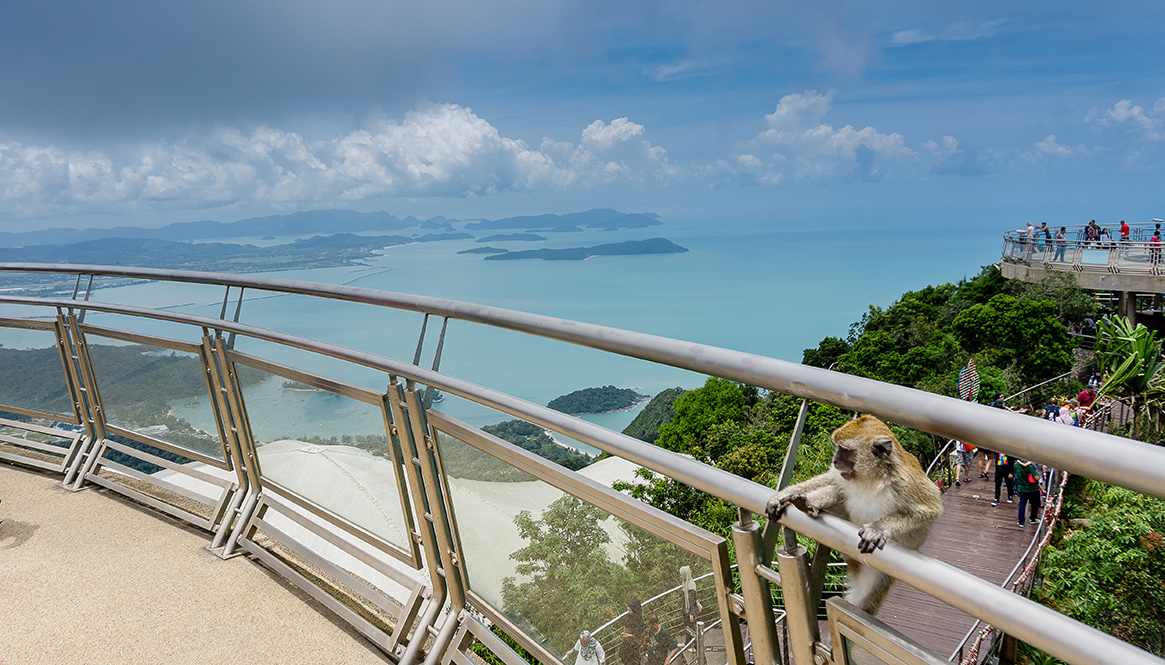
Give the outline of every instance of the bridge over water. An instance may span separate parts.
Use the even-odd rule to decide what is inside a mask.
[[[856,558],[857,526],[829,515],[813,520],[793,509],[776,525],[758,521],[772,489],[458,376],[466,367],[441,363],[450,345],[467,345],[489,354],[489,335],[506,333],[679,367],[874,415],[947,438],[958,438],[1165,499],[1165,449],[808,366],[644,334],[442,299],[269,278],[111,267],[7,264],[0,271],[56,279],[47,296],[12,289],[0,295],[0,333],[9,361],[0,366],[0,458],[46,475],[0,466],[0,492],[44,497],[34,505],[3,495],[0,546],[15,552],[1,597],[13,625],[36,626],[36,633],[5,632],[12,653],[65,654],[78,662],[128,662],[126,645],[162,607],[178,628],[157,636],[182,643],[138,655],[194,653],[190,661],[225,657],[256,661],[318,662],[311,649],[333,645],[353,661],[384,659],[405,665],[472,662],[468,646],[476,641],[509,665],[522,663],[512,644],[548,665],[561,658],[590,617],[617,617],[607,598],[637,597],[674,627],[676,570],[686,564],[700,577],[703,633],[682,658],[688,662],[946,663],[951,642],[932,641],[921,628],[955,625],[935,613],[945,605],[1072,663],[1164,663],[1159,659],[1001,588],[997,573],[944,549],[943,523],[922,553],[890,545],[864,559],[922,595],[891,603],[874,618],[832,597],[818,623],[823,570],[803,548],[779,544],[783,527]],[[662,473],[739,508],[732,542],[610,489],[610,482],[638,465]],[[558,438],[602,449],[613,457],[575,473],[491,436],[472,423],[482,411],[535,424]],[[384,329],[384,348],[355,348],[310,335],[311,328],[268,329],[254,300],[286,294],[286,306],[352,322],[374,321]],[[119,300],[119,290],[91,287],[144,280],[216,300],[217,317]],[[962,492],[946,494],[953,533],[967,530],[958,515],[992,515],[985,502],[964,507]],[[517,560],[550,543],[562,555],[546,568],[519,570]],[[1021,561],[1027,532],[992,539],[1015,547],[986,558]],[[580,576],[605,593],[562,595],[559,583]],[[601,577],[588,577],[599,549],[614,566]],[[578,532],[552,528],[581,516],[598,524]],[[613,665],[623,665],[613,638],[605,643]],[[276,574],[260,576],[241,554]],[[166,563],[150,583],[149,568],[160,558]],[[533,343],[527,362],[546,362]],[[115,618],[94,613],[102,606],[118,608]],[[198,535],[207,549],[190,549]]]

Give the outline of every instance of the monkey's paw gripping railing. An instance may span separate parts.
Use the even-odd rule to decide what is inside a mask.
[[[245,550],[305,589],[403,665],[468,663],[465,652],[475,640],[511,665],[523,662],[496,630],[546,665],[558,661],[583,629],[597,629],[619,614],[631,596],[658,603],[647,611],[675,616],[666,599],[683,564],[702,580],[698,661],[778,663],[784,651],[793,663],[943,663],[882,622],[833,597],[827,601],[830,641],[822,642],[817,617],[829,548],[856,559],[857,526],[829,514],[814,520],[793,508],[777,523],[758,522],[773,489],[464,378],[475,370],[467,359],[453,371],[439,367],[461,348],[469,360],[488,358],[498,334],[530,338],[520,363],[552,363],[559,350],[626,356],[818,401],[1165,498],[1165,449],[910,389],[750,354],[606,327],[437,298],[263,277],[100,266],[0,264],[8,288],[0,294],[0,354],[0,458],[59,472],[70,489],[97,483],[208,530],[211,549],[226,557]],[[867,564],[1068,663],[1165,664],[1152,655],[931,557],[893,544],[860,558]],[[731,551],[725,539],[610,489],[596,465],[574,473],[433,408],[439,390],[446,410],[516,419],[613,455],[615,464],[646,467],[739,508]],[[345,329],[376,329],[375,349],[343,344]],[[820,543],[812,562],[791,531]],[[279,331],[269,326],[276,319],[295,322]],[[429,367],[420,362],[434,336]],[[196,303],[164,309],[148,303]],[[219,316],[200,313],[213,300]],[[778,642],[777,615],[788,637]],[[606,651],[620,651],[614,635]],[[439,334],[427,324],[441,318]]]

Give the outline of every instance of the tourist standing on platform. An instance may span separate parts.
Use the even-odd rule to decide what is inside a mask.
[[[1089,224],[1085,228],[1085,240],[1089,243],[1094,243],[1098,241],[1100,237],[1100,232],[1099,228],[1094,220],[1091,220]]]
[[[1161,257],[1162,239],[1159,231],[1155,231],[1149,241],[1150,253],[1150,261],[1151,265],[1155,266],[1159,265]]]
[[[1062,227],[1055,235],[1055,249],[1054,261],[1064,261],[1066,248],[1066,227]]]
[[[995,461],[994,484],[994,499],[991,505],[998,506],[1000,498],[1001,485],[1006,485],[1007,493],[1007,502],[1012,504],[1014,491],[1014,472],[1013,470],[1014,462],[1013,458],[1003,453],[999,453]]]
[[[1100,233],[1098,239],[1101,247],[1110,248],[1115,245],[1114,241],[1107,228],[1103,228]]]
[[[661,626],[658,616],[654,614],[648,617],[647,622],[648,629],[646,665],[665,665],[673,659],[680,648],[674,638]]]
[[[571,653],[578,653],[574,665],[605,665],[605,654],[603,648],[595,638],[591,636],[590,631],[583,631],[573,648],[562,658],[564,662],[568,660]]]
[[[623,665],[642,665],[643,655],[643,649],[646,639],[646,626],[643,615],[640,601],[636,598],[631,598],[627,604],[627,616],[620,649],[620,659]]]
[[[1028,509],[1029,518],[1034,524],[1038,519],[1040,504],[1040,489],[1039,484],[1042,473],[1038,465],[1033,462],[1024,460],[1015,460],[1013,468],[1016,487],[1016,492],[1019,496],[1017,526],[1025,527],[1025,508]]]
[[[1039,232],[1042,236],[1041,246],[1046,253],[1047,248],[1051,246],[1052,235],[1046,221],[1042,221],[1039,227]]]

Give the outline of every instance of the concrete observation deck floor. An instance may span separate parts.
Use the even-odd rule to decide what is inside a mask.
[[[75,493],[61,487],[60,478],[0,462],[0,615],[4,618],[0,636],[0,663],[39,664],[77,663],[98,664],[246,662],[255,663],[391,663],[387,656],[308,596],[245,555],[224,561],[204,548],[209,544],[209,534],[98,487]]]

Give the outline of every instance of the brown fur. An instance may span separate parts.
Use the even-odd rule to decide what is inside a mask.
[[[933,522],[942,514],[941,493],[925,474],[916,457],[905,450],[887,426],[875,417],[866,415],[848,422],[833,433],[832,438],[837,449],[830,469],[815,477],[782,490],[769,499],[766,511],[771,519],[779,519],[790,504],[814,518],[823,510],[859,524],[858,552],[867,553],[882,548],[888,540],[916,550],[923,543]],[[850,587],[846,600],[872,614],[876,612],[894,581],[883,573],[847,557]]]

